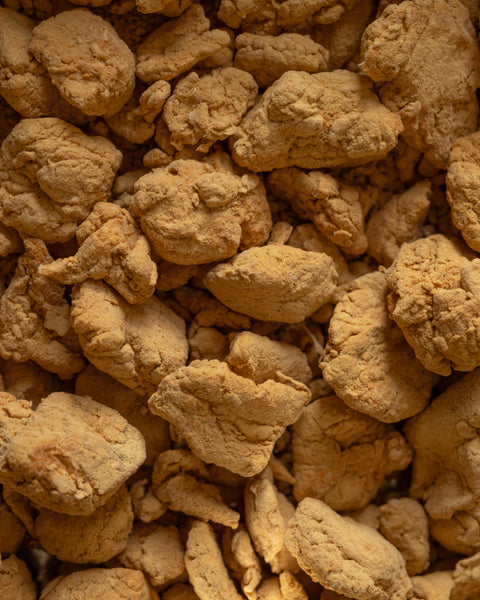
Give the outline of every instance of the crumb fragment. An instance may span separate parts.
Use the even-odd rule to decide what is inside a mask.
[[[134,94],[119,111],[112,115],[104,118],[110,130],[117,135],[122,137],[133,144],[142,144],[154,136],[155,130],[155,126],[153,122],[147,122],[137,99],[137,94]]]
[[[158,80],[148,87],[140,96],[139,103],[140,109],[144,118],[147,123],[153,123],[156,118],[161,112],[165,102],[170,95],[171,91],[171,85],[166,81]]]
[[[262,579],[262,569],[260,561],[253,548],[251,539],[247,531],[243,527],[234,532],[230,529],[224,530],[222,541],[223,553],[226,562],[234,577],[240,581],[242,591],[249,600],[256,600],[257,597],[256,590]]]
[[[0,561],[0,591],[2,600],[36,600],[37,596],[36,591],[36,587],[32,580],[31,575],[25,563],[14,555]]]
[[[148,479],[141,479],[133,484],[130,490],[135,517],[144,523],[149,523],[162,517],[167,512],[168,507],[157,498],[153,492]]]

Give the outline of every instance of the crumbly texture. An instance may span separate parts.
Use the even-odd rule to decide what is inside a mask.
[[[293,491],[295,498],[299,501],[309,497],[321,499],[335,510],[355,510],[365,507],[376,495],[385,477],[394,471],[402,470],[411,462],[412,452],[404,437],[391,426],[349,408],[337,396],[327,396],[316,400],[302,410],[300,417],[293,427],[292,441],[294,484]]]
[[[449,599],[454,600],[474,600],[478,595],[480,571],[480,554],[476,554],[468,558],[465,558],[457,562],[453,575]]]
[[[170,95],[171,91],[171,85],[166,81],[158,80],[148,87],[141,95],[139,99],[139,108],[146,122],[151,123],[155,121],[155,119],[161,112],[165,102]]]
[[[242,591],[249,600],[256,600],[257,594],[257,588],[262,580],[262,567],[259,558],[255,552],[249,533],[243,528],[235,532],[225,529],[222,544],[223,555],[233,577],[240,581]]]
[[[437,571],[421,576],[412,577],[413,593],[413,600],[455,600],[452,576],[451,572],[447,571]],[[467,600],[467,598],[463,598],[463,600]]]
[[[382,158],[396,145],[398,135],[403,128],[400,118],[391,112],[379,102],[369,79],[345,70],[339,70],[331,73],[311,74],[293,71],[287,72],[268,88],[254,108],[248,113],[231,139],[232,156],[239,165],[255,171],[264,171],[293,166],[311,169],[338,166],[352,166]]]
[[[301,567],[316,581],[338,593],[360,600],[405,600],[411,596],[411,583],[406,571],[404,559],[395,547],[383,538],[378,532],[371,528],[339,515],[321,501],[313,498],[306,498],[299,504],[294,517],[289,523],[285,540],[286,546],[297,559]]]
[[[3,559],[0,563],[0,589],[2,600],[36,600],[37,596],[35,583],[32,580],[31,575],[25,563],[12,554],[9,558]]]
[[[310,393],[304,385],[284,376],[281,383],[270,380],[258,385],[251,380],[237,375],[230,370],[227,365],[216,360],[208,361],[195,361],[166,377],[149,400],[150,410],[173,424],[187,442],[192,451],[206,462],[211,462],[245,476],[255,475],[265,468],[274,444],[284,431],[286,426],[296,421],[302,406],[310,401]],[[205,438],[209,440],[208,446],[204,442]]]

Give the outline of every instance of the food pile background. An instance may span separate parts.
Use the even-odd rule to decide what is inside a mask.
[[[204,0],[79,0],[72,4],[59,0],[4,0],[0,9],[0,362],[0,599],[5,600],[441,600],[478,600],[480,593],[480,274],[480,175],[478,1],[449,0]]]

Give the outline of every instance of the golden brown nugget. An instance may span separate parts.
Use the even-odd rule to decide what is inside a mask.
[[[135,57],[110,24],[99,16],[86,9],[76,9],[60,13],[56,16],[41,22],[33,31],[30,50],[38,61],[45,67],[53,83],[63,98],[87,115],[113,115],[121,109],[133,93],[135,82]]]
[[[239,253],[227,263],[221,263],[208,272],[204,279],[204,284],[213,295],[230,309],[260,320],[293,323],[301,322],[332,299],[337,279],[337,275],[332,258],[323,253],[309,252],[287,246],[273,244],[259,248],[252,248]]]
[[[297,559],[301,568],[307,572],[313,580],[338,593],[357,600],[406,600],[411,597],[412,587],[405,568],[405,561],[396,548],[372,528],[354,521],[348,517],[342,517],[321,501],[313,498],[306,498],[298,506],[294,518],[289,521],[285,542],[288,549]]]
[[[382,158],[396,145],[398,135],[403,128],[400,118],[381,104],[373,90],[373,85],[368,78],[345,70],[338,70],[331,73],[311,74],[293,71],[285,73],[264,93],[261,99],[247,114],[231,139],[232,156],[237,164],[255,171],[264,171],[294,166],[311,169],[339,166],[347,167],[365,163]]]
[[[64,284],[80,283],[88,279],[102,279],[116,290],[131,304],[141,303],[149,298],[154,293],[157,276],[157,268],[151,257],[150,244],[142,233],[131,213],[113,203],[98,202],[87,218],[79,227],[75,233],[80,248],[74,256],[57,260],[40,268],[40,273]]]
[[[438,377],[426,370],[416,358],[413,350],[403,338],[402,332],[388,314],[387,299],[389,291],[384,273],[378,271],[357,278],[336,306],[329,325],[329,337],[321,365],[324,379],[348,406],[386,423],[396,422],[420,412],[427,405],[433,386],[438,382]]]
[[[14,555],[0,561],[0,591],[2,600],[36,600],[37,596],[36,589],[36,585],[33,583],[31,575],[25,563]]]
[[[223,334],[214,327],[199,327],[189,339],[189,345],[190,351],[189,355],[191,360],[204,359],[209,360],[216,359],[222,361],[227,356],[229,347],[227,336]]]
[[[165,103],[171,92],[171,85],[166,81],[158,80],[148,87],[141,95],[139,99],[139,106],[144,118],[147,123],[152,123],[160,113]]]
[[[100,136],[88,136],[71,124],[56,118],[25,119],[13,128],[0,149],[0,218],[4,224],[17,230],[21,237],[37,237],[48,243],[67,241],[73,237],[79,223],[87,217],[95,203],[109,199],[111,186],[122,159],[122,154],[111,142]]]
[[[390,4],[379,17],[365,31],[362,38],[362,70],[379,85],[379,95],[385,105],[400,116],[405,128],[402,134],[409,145],[421,151],[432,164],[439,168],[445,168],[452,145],[457,138],[475,131],[479,111],[474,90],[480,85],[480,52],[468,11],[459,0],[411,0],[398,4]]]
[[[300,417],[293,427],[292,441],[294,482],[293,493],[298,502],[308,497],[319,498],[336,510],[355,510],[365,507],[376,495],[385,477],[394,471],[405,469],[412,460],[411,448],[401,434],[391,426],[349,408],[337,397],[332,395],[317,399],[302,410]]]
[[[223,556],[228,567],[232,575],[240,584],[243,594],[250,600],[256,600],[257,595],[256,590],[262,579],[262,567],[260,561],[253,548],[251,539],[248,533],[243,527],[234,532],[230,529],[225,529],[222,538],[222,544]]]
[[[297,420],[302,406],[310,401],[310,393],[304,385],[286,377],[282,378],[281,383],[270,380],[258,385],[249,379],[236,375],[225,364],[213,359],[212,361],[195,361],[166,377],[149,401],[150,410],[170,422],[185,440],[194,454],[206,462],[215,464],[247,477],[261,472],[267,463],[275,443],[289,425]]]
[[[102,281],[89,280],[76,285],[73,290],[71,315],[73,327],[79,338],[80,344],[87,359],[98,369],[108,374],[141,395],[152,394],[166,375],[186,363],[188,352],[184,321],[165,304],[153,296],[141,304],[131,305]]]
[[[479,588],[480,566],[480,554],[477,554],[461,560],[456,563],[451,582],[451,586],[449,600],[475,600],[478,596]]]
[[[54,393],[43,400],[34,412],[29,403],[2,391],[0,395],[1,408],[0,417],[0,438],[2,442],[0,457],[0,482],[29,498],[41,506],[64,514],[87,516],[106,502],[139,467],[145,460],[145,444],[142,435],[116,411],[87,398],[62,392]]]
[[[308,595],[300,583],[288,571],[284,571],[279,577],[269,577],[268,579],[264,579],[257,591],[256,600],[308,600]]]
[[[112,132],[117,135],[134,144],[143,144],[153,137],[155,132],[155,126],[153,122],[147,122],[144,116],[143,111],[139,104],[139,92],[133,95],[120,110],[111,116],[105,117],[105,121]]]
[[[121,552],[125,550],[133,524],[134,517],[130,494],[124,484],[119,490],[89,516],[72,516],[41,508],[35,522],[35,536],[46,551],[64,561],[81,564],[98,563],[106,562]]]
[[[166,513],[168,509],[167,505],[161,502],[155,495],[152,490],[149,480],[145,478],[135,482],[132,486],[130,490],[135,517],[144,523],[149,523],[162,517]]]

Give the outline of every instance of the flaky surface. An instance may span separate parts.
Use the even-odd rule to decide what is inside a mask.
[[[36,587],[32,580],[31,576],[27,567],[24,562],[13,555],[11,556],[1,561],[0,566],[0,589],[2,600],[36,600],[37,596],[36,591]]]
[[[411,583],[406,571],[404,559],[398,551],[375,530],[336,513],[320,500],[308,498],[300,503],[293,518],[289,523],[285,541],[288,549],[297,559],[301,567],[316,581],[338,593],[360,600],[405,600],[411,596]]]
[[[237,163],[254,171],[262,171],[294,166],[310,169],[337,166],[351,166],[382,158],[396,145],[398,135],[402,130],[401,120],[381,104],[373,91],[373,87],[369,79],[345,70],[330,73],[310,74],[294,71],[285,73],[264,93],[260,101],[246,116],[232,138],[232,156]]]
[[[273,244],[258,248],[252,248],[239,254],[228,262],[218,265],[208,272],[204,279],[204,283],[214,296],[229,308],[260,320],[293,323],[300,322],[330,300],[334,292],[337,275],[332,259],[324,253],[308,252],[296,248]]]
[[[428,370],[443,375],[449,375],[452,368],[461,371],[472,371],[480,362],[480,324],[478,320],[478,286],[480,262],[472,251],[459,240],[438,234],[402,246],[396,259],[386,274],[388,285],[391,291],[388,297],[389,313],[403,332],[404,337],[414,350],[417,357]]]
[[[373,272],[356,279],[336,306],[329,327],[329,338],[321,364],[324,378],[342,400],[349,406],[384,422],[396,422],[420,412],[426,406],[432,388],[439,378],[425,370],[420,362],[416,360],[412,349],[403,338],[402,333],[388,315],[387,304],[388,291],[385,275],[381,272]]]
[[[135,59],[133,54],[114,29],[107,21],[85,9],[69,10],[40,23],[33,31],[30,50],[47,71],[51,79],[63,98],[87,115],[112,115],[118,112],[132,95],[135,83]]]
[[[226,155],[213,156],[205,162],[188,159],[172,161],[167,167],[155,169],[139,179],[135,185],[135,195],[129,207],[139,220],[140,225],[155,251],[165,260],[179,264],[193,265],[221,260],[233,256],[239,248],[243,249],[263,244],[269,235],[271,224],[271,216],[262,182],[255,174],[236,172]]]
[[[143,395],[152,393],[163,378],[168,373],[185,364],[188,351],[184,321],[155,296],[138,305],[130,305],[112,289],[101,281],[88,280],[74,288],[71,316],[74,329],[78,336],[85,355],[98,369],[107,373],[124,385]]]
[[[22,237],[37,237],[48,243],[66,241],[74,236],[78,224],[85,219],[96,202],[108,199],[115,174],[120,166],[122,155],[111,142],[100,136],[87,136],[76,127],[60,119],[54,118],[24,119],[12,130],[0,149],[0,217],[5,225],[15,228]]]
[[[392,4],[366,29],[362,38],[362,70],[379,85],[379,96],[387,107],[400,115],[405,128],[403,135],[408,144],[424,153],[435,166],[445,168],[452,144],[457,137],[473,132],[477,128],[478,107],[474,92],[480,82],[480,53],[468,11],[459,0],[411,0],[397,4]]]
[[[192,451],[204,461],[213,463],[245,476],[254,475],[262,471],[268,461],[275,442],[283,433],[286,426],[296,421],[302,406],[310,400],[310,394],[304,385],[285,377],[281,383],[270,380],[258,385],[252,381],[231,372],[226,364],[213,359],[212,361],[195,361],[188,366],[180,369],[165,378],[149,401],[150,410],[170,422],[187,442]]]
[[[337,396],[327,396],[314,401],[303,409],[298,421],[293,426],[292,444],[294,476],[295,480],[293,491],[295,498],[300,501],[307,497],[319,498],[335,510],[353,510],[363,508],[374,498],[386,476],[392,472],[406,468],[412,458],[412,452],[404,437],[391,426],[349,408]]]

